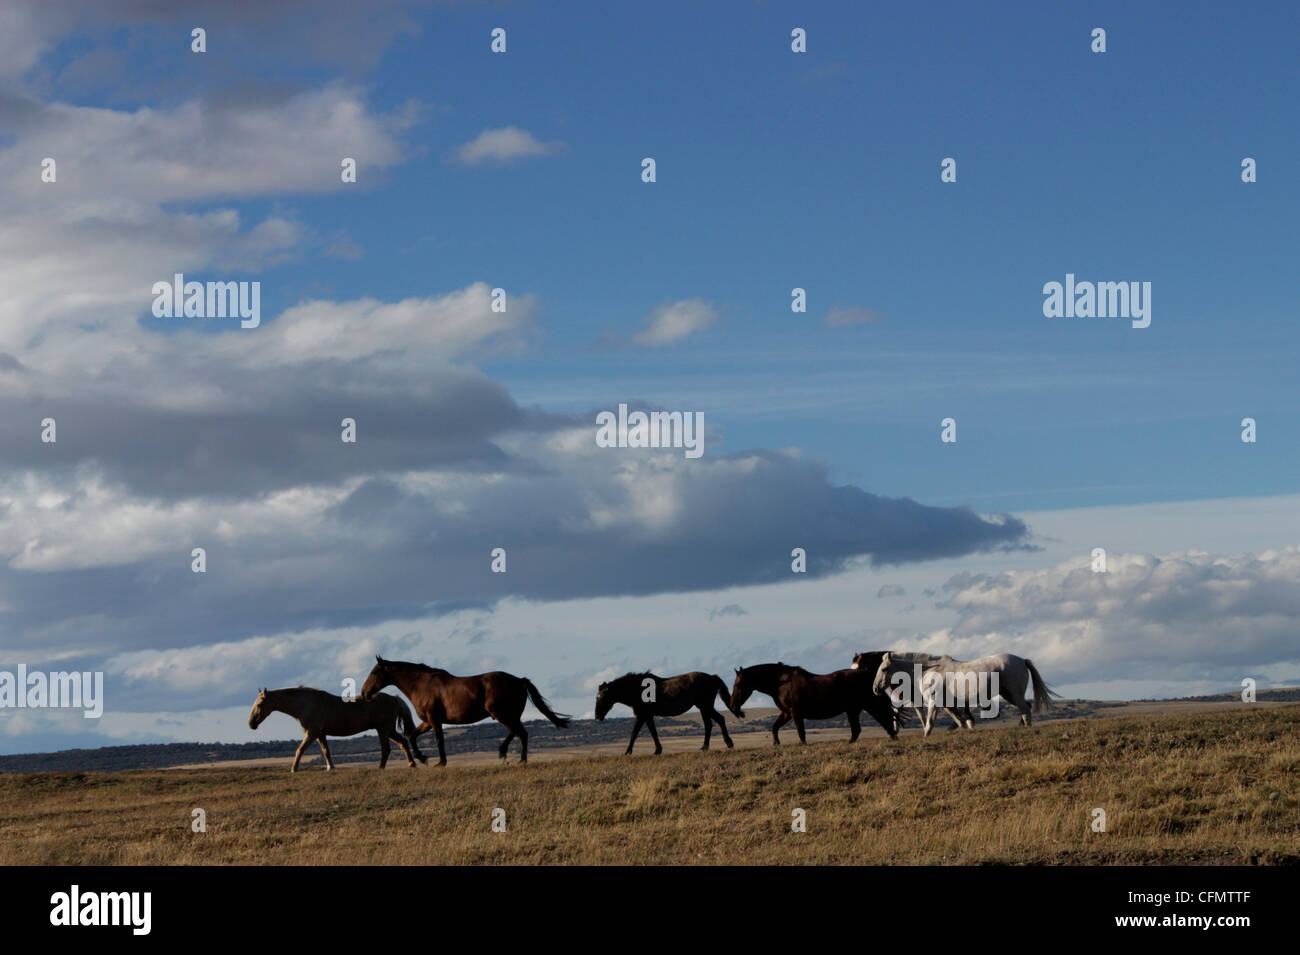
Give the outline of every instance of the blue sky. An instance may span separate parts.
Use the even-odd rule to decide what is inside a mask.
[[[854,4],[663,4],[651,15],[584,4],[407,8],[408,25],[373,64],[353,64],[342,74],[312,62],[280,63],[263,46],[213,37],[213,53],[198,67],[170,24],[115,31],[117,42],[140,51],[124,87],[89,90],[81,103],[126,108],[182,101],[198,92],[235,95],[356,78],[377,111],[421,104],[403,162],[383,171],[365,168],[354,193],[220,203],[253,217],[291,200],[293,218],[327,236],[346,235],[365,251],[356,261],[304,259],[272,270],[264,292],[270,310],[312,295],[406,297],[476,279],[537,295],[546,319],[534,351],[484,366],[522,399],[578,412],[625,395],[712,410],[731,450],[789,442],[827,460],[838,479],[985,509],[1064,507],[1292,491],[1294,297],[1283,277],[1292,265],[1296,177],[1291,174],[1294,37],[1300,15],[1293,5],[1098,4],[1070,10],[1023,3],[995,12],[955,4],[873,11]],[[1040,287],[1072,270],[1080,279],[1152,281],[1155,312],[1152,328],[1134,331],[1117,322],[1043,319]],[[680,296],[714,302],[722,321],[692,340],[654,354],[610,354],[595,342]],[[450,163],[449,153],[485,128],[515,125],[565,147],[561,155],[487,169]],[[819,319],[833,303],[875,309],[879,325],[823,329]],[[71,35],[50,59],[56,71],[94,47],[95,37]],[[938,420],[961,410],[958,448],[937,445]],[[1256,416],[1267,439],[1242,450],[1238,421]],[[508,27],[508,53],[484,54],[492,27]],[[809,314],[789,313],[792,287],[809,290]],[[808,30],[808,53],[789,51],[791,25]],[[958,159],[958,183],[940,184],[938,162]],[[641,184],[639,160],[654,155],[660,180]],[[1258,183],[1239,181],[1244,155],[1261,164]],[[1094,25],[1107,29],[1107,53],[1089,51]],[[334,177],[334,164],[323,158],[303,176]],[[134,83],[163,92],[159,98],[129,95]]]
[[[1296,345],[1294,282],[1296,6],[1143,4],[867,7],[857,4],[382,4],[366,10],[284,3],[244,11],[182,3],[160,18],[148,5],[125,2],[12,13],[0,82],[0,164],[12,228],[0,350],[23,368],[0,392],[15,422],[37,394],[66,410],[65,440],[53,465],[12,425],[0,499],[19,517],[0,527],[0,629],[15,654],[105,668],[148,700],[116,733],[148,739],[176,708],[147,655],[182,653],[195,671],[260,639],[286,649],[263,681],[337,683],[335,670],[312,671],[311,627],[339,651],[332,668],[354,667],[385,627],[423,635],[408,648],[468,666],[544,669],[556,658],[549,641],[529,641],[501,601],[540,601],[559,629],[603,600],[659,600],[666,615],[688,598],[751,605],[776,582],[792,531],[826,543],[825,585],[904,564],[916,590],[997,568],[1029,574],[1097,546],[1095,529],[1125,527],[1138,505],[1178,505],[1125,552],[1200,567],[1181,550],[1232,555],[1295,545]],[[1035,617],[968,634],[974,603],[917,608],[930,616],[867,623],[845,594],[842,614],[789,645],[828,667],[849,635],[979,649],[1012,640],[1056,646],[1067,684],[1098,690],[1119,680],[1065,648],[1074,623]],[[678,460],[671,491],[648,469],[572,452],[567,435],[621,401],[705,414],[711,486]],[[199,279],[261,281],[264,336],[149,316],[148,283],[180,271]],[[1152,321],[1044,318],[1042,286],[1069,273],[1081,280],[1151,282]],[[177,599],[168,550],[185,555],[198,539],[221,541],[217,567],[249,562],[214,598]],[[477,583],[436,562],[462,544],[474,554],[516,532],[539,557],[506,580]],[[356,400],[383,452],[363,466],[304,436]],[[577,677],[557,665],[550,676],[573,707],[598,669],[643,666],[635,638],[610,636]],[[636,344],[658,309],[685,301],[708,320],[661,347]],[[547,153],[464,162],[457,152],[485,132],[511,129]],[[452,319],[499,285],[519,307],[479,337]],[[1196,675],[1131,679],[1169,692],[1234,685],[1203,652]],[[1262,635],[1247,661],[1289,680],[1295,653],[1279,632]],[[1252,537],[1181,533],[1245,498]],[[782,654],[778,618],[748,611],[728,623],[764,634],[751,644]],[[50,746],[59,730],[12,724],[0,748]],[[935,510],[880,516],[844,485]],[[60,158],[60,185],[37,192],[34,168],[50,153]],[[214,710],[236,714],[238,689],[199,684]],[[373,581],[346,566],[349,545],[389,570]],[[365,303],[421,303],[383,327]],[[696,661],[710,666],[747,648],[739,633]],[[831,308],[870,310],[876,321],[828,326]],[[1050,539],[1039,529],[1050,511],[1079,536]],[[78,270],[54,257],[76,239],[88,249]],[[1113,619],[1091,622],[1120,645],[1134,636]],[[354,311],[341,345],[322,317]],[[339,157],[357,157],[359,182],[339,184]],[[466,496],[438,517],[433,487]],[[64,523],[39,501],[59,499],[81,519]],[[193,25],[208,29],[208,53],[189,52]],[[772,475],[732,487],[749,460]],[[521,482],[499,501],[483,490],[504,477]],[[507,29],[507,53],[488,52],[492,28]],[[958,442],[940,443],[940,420],[957,419]],[[1241,418],[1258,420],[1259,441],[1241,442]],[[792,288],[807,290],[807,314],[790,312]],[[1241,182],[1242,157],[1258,161],[1258,182]],[[944,157],[957,159],[957,183],[939,181]],[[790,51],[792,28],[806,29],[808,53]],[[981,515],[979,527],[940,510],[957,506]],[[64,587],[78,589],[75,611],[55,606]],[[1090,52],[1092,28],[1107,30],[1107,52]],[[656,159],[657,182],[640,181],[645,156]],[[620,538],[590,539],[627,518]],[[901,542],[931,533],[922,555]],[[741,557],[771,543],[767,564]]]

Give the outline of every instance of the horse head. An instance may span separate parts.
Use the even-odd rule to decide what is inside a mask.
[[[596,720],[603,721],[615,702],[612,685],[610,682],[603,682],[599,685],[594,713]]]
[[[376,655],[376,663],[368,675],[363,685],[360,696],[364,701],[372,698],[382,689],[393,684],[394,680],[390,662],[383,660],[381,656]]]
[[[888,684],[890,671],[892,663],[892,654],[887,651],[883,655],[875,675],[872,688],[875,693],[885,692]],[[855,656],[855,667],[858,659]]]
[[[266,706],[268,690],[265,688],[261,688],[250,712],[249,719],[249,728],[255,730],[262,721],[269,715],[270,711]]]
[[[735,678],[728,706],[733,713],[740,713],[744,704],[754,692],[754,688],[744,668],[737,666],[735,670]]]

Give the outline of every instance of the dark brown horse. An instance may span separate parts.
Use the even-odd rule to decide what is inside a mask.
[[[294,756],[291,772],[296,772],[305,749],[313,739],[318,740],[328,771],[334,768],[326,739],[327,735],[350,736],[372,729],[378,730],[381,751],[380,769],[385,767],[390,751],[389,739],[396,741],[405,753],[411,767],[415,766],[412,754],[422,762],[428,761],[418,749],[414,724],[407,705],[395,695],[379,694],[369,699],[350,701],[318,689],[298,687],[272,690],[262,688],[250,712],[249,725],[253,730],[273,712],[281,712],[296,718],[306,733]]]
[[[856,741],[860,734],[859,713],[865,710],[895,739],[904,716],[895,710],[886,696],[873,690],[874,675],[862,670],[845,669],[826,674],[814,674],[799,667],[776,663],[737,669],[729,706],[733,711],[739,709],[754,692],[766,693],[777,703],[780,713],[771,729],[775,745],[779,745],[779,728],[793,719],[801,742],[806,742],[804,719],[829,719],[845,713],[851,730],[850,741]]]
[[[651,673],[630,673],[599,686],[595,709],[596,720],[603,720],[614,704],[621,703],[632,709],[636,719],[625,754],[631,754],[636,739],[643,725],[647,726],[654,742],[656,756],[662,752],[653,716],[678,716],[693,707],[698,708],[703,720],[705,738],[702,749],[709,749],[713,721],[718,724],[727,747],[732,748],[734,744],[728,734],[724,719],[714,708],[714,697],[720,697],[729,708],[727,686],[717,675],[699,671],[692,672],[668,678],[659,677]],[[743,719],[743,712],[732,709],[734,715]]]
[[[432,728],[436,736],[439,752],[439,765],[447,765],[442,724],[472,724],[491,717],[508,728],[508,735],[499,748],[500,758],[505,759],[510,742],[517,736],[520,740],[521,760],[526,762],[528,734],[520,718],[528,699],[557,727],[567,728],[569,717],[554,712],[530,680],[499,671],[464,677],[455,676],[444,670],[417,663],[384,660],[376,655],[377,660],[362,688],[362,697],[368,699],[386,686],[394,685],[410,700],[417,714],[423,721],[415,730],[416,737]]]

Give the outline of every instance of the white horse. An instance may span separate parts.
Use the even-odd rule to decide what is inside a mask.
[[[917,665],[923,670],[939,663],[942,658],[928,653],[889,651],[882,656],[873,685],[873,691],[887,693],[898,707],[911,706],[928,734],[928,725],[917,700],[927,699],[919,686],[902,700],[894,698],[889,689],[894,673],[906,673],[910,680],[915,678]],[[953,730],[961,728],[964,724],[952,707],[944,707],[956,724],[948,729]],[[867,654],[859,653],[854,656],[852,668],[857,670]],[[968,707],[960,707],[965,717],[974,722]],[[881,679],[882,672],[886,676]]]
[[[969,696],[972,683],[988,685],[995,679],[999,695],[1021,711],[1021,725],[1031,726],[1031,713],[1050,709],[1052,695],[1059,695],[1049,688],[1031,661],[1013,654],[1002,653],[988,656],[969,661],[958,661],[947,655],[921,662],[924,683],[918,691],[926,703],[926,715],[922,721],[924,736],[931,732],[938,694],[943,693],[943,707],[960,726],[963,720],[948,703],[962,699],[959,687]],[[881,662],[873,686],[877,691],[887,687],[892,673],[908,668],[895,663],[906,655],[886,653]],[[959,707],[964,713],[964,726],[973,730],[974,721],[968,705]],[[1032,706],[1025,695],[1032,682],[1034,697]],[[914,689],[911,699],[914,707],[918,690]]]

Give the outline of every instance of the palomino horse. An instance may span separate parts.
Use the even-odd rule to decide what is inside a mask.
[[[423,721],[415,730],[415,736],[434,729],[439,751],[439,766],[447,765],[442,724],[472,724],[490,717],[503,724],[509,732],[499,748],[500,759],[505,759],[510,742],[517,736],[520,740],[521,760],[526,762],[528,734],[520,718],[528,699],[558,728],[567,728],[569,717],[554,712],[530,680],[499,671],[464,677],[454,676],[447,671],[416,663],[384,660],[376,655],[377,660],[362,688],[362,696],[369,699],[386,686],[395,685],[411,702],[417,714]]]
[[[894,709],[886,695],[874,691],[872,674],[850,669],[838,670],[828,674],[814,674],[801,668],[777,663],[737,668],[729,708],[736,713],[756,690],[772,697],[781,712],[771,728],[775,746],[780,744],[778,729],[793,719],[801,742],[806,742],[804,719],[827,719],[846,714],[851,731],[850,741],[856,741],[860,734],[859,713],[864,710],[877,720],[892,738],[896,738],[898,726],[903,722],[903,714]]]
[[[600,684],[596,701],[595,718],[602,721],[614,704],[621,703],[632,709],[636,718],[626,753],[630,755],[643,724],[648,727],[654,743],[656,756],[662,752],[653,716],[678,716],[693,707],[697,707],[703,719],[704,735],[703,751],[709,748],[713,721],[717,723],[727,747],[732,748],[734,744],[728,734],[724,720],[714,707],[715,695],[729,706],[727,686],[717,675],[699,671],[692,672],[668,678],[659,677],[651,673],[628,673],[610,682]],[[743,719],[743,711],[732,709],[734,715]]]
[[[968,661],[958,661],[946,655],[923,667],[923,675],[928,685],[920,691],[927,704],[924,732],[927,737],[931,730],[937,695],[942,694],[945,705],[962,697],[971,698],[976,688],[983,685],[992,686],[995,680],[999,695],[1021,711],[1020,724],[1027,727],[1032,725],[1031,713],[1050,710],[1052,695],[1057,695],[1044,681],[1031,660],[1003,652]],[[881,687],[886,683],[892,662],[891,654],[886,653],[878,669],[874,686]],[[973,730],[974,721],[967,705],[965,727]],[[1032,706],[1025,695],[1032,682],[1034,694]]]
[[[890,661],[885,687],[876,682],[877,689],[887,693],[896,673],[906,673],[910,680],[915,680],[916,666],[923,668],[938,663],[941,658],[935,655],[919,652],[873,651],[854,654],[852,668],[875,674],[879,669],[884,658],[888,657]],[[961,713],[966,719],[974,721],[969,706],[954,708],[945,706],[944,710],[952,717],[954,724],[949,731],[960,729],[964,725]],[[920,704],[922,694],[919,685],[914,694],[907,694],[900,705],[912,707],[924,728],[926,723]],[[899,706],[898,699],[893,701]]]
[[[296,772],[305,749],[313,739],[318,741],[328,770],[334,769],[326,739],[327,735],[350,736],[372,729],[378,730],[381,751],[380,769],[385,766],[390,752],[389,738],[397,742],[405,754],[411,767],[415,766],[412,754],[422,762],[428,761],[418,748],[413,720],[405,703],[396,696],[384,694],[365,700],[346,701],[339,697],[317,689],[298,687],[271,690],[261,689],[249,715],[249,727],[254,729],[273,712],[282,712],[297,719],[306,733],[294,756],[291,772]],[[400,722],[401,732],[396,728]]]

